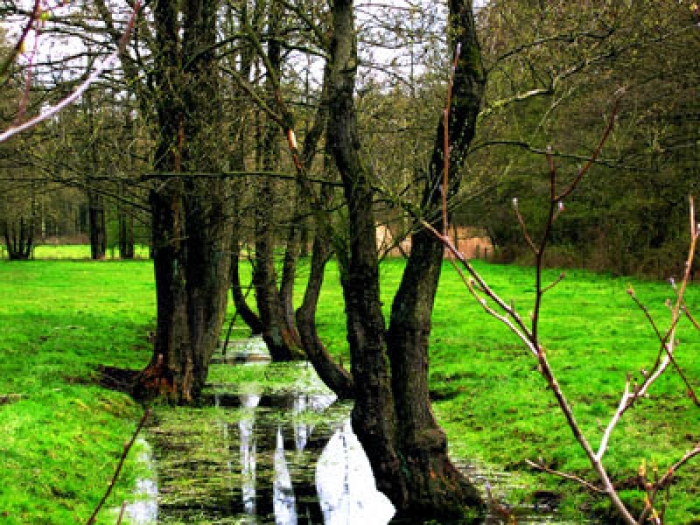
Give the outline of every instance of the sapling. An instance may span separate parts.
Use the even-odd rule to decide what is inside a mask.
[[[540,240],[535,240],[518,206],[518,197],[512,199],[513,209],[524,239],[535,258],[535,297],[529,322],[525,321],[516,308],[513,301],[507,302],[494,292],[466,258],[454,245],[448,236],[438,231],[427,221],[422,221],[423,226],[439,239],[453,256],[450,261],[471,294],[488,314],[496,318],[514,332],[538,363],[537,370],[545,380],[580,448],[584,451],[601,487],[578,476],[549,468],[542,460],[526,462],[532,467],[575,482],[593,492],[605,494],[624,522],[630,525],[639,525],[647,521],[657,524],[662,524],[669,497],[668,489],[676,472],[696,456],[700,455],[700,443],[687,452],[661,476],[658,467],[652,468],[652,479],[645,465],[640,466],[638,474],[644,494],[644,509],[636,518],[631,508],[623,502],[603,461],[612,434],[622,417],[641,398],[646,396],[651,386],[673,365],[686,385],[688,397],[699,407],[698,398],[690,382],[674,358],[678,346],[677,329],[682,317],[686,315],[696,329],[700,328],[685,304],[684,297],[690,278],[700,230],[695,218],[694,200],[690,197],[690,245],[683,275],[679,283],[670,281],[676,299],[670,304],[671,320],[667,329],[662,332],[646,307],[639,301],[631,287],[628,292],[634,301],[645,313],[659,340],[660,348],[656,360],[648,370],[642,370],[637,381],[631,373],[627,375],[624,390],[617,408],[605,428],[597,451],[585,435],[573,412],[571,404],[561,387],[539,336],[542,304],[544,295],[566,278],[563,273],[553,282],[546,285],[543,281],[544,256],[556,221],[565,210],[564,200],[572,194],[598,157],[614,126],[619,105],[619,96],[611,116],[596,148],[586,163],[578,169],[572,180],[560,188],[560,181],[551,148],[547,148],[546,157],[549,169],[549,193],[547,218]],[[659,504],[658,495],[665,494],[664,500]]]

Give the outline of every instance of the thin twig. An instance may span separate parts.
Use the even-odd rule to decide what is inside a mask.
[[[577,476],[552,469],[542,464],[534,462],[530,460],[526,460],[526,463],[531,467],[568,480],[574,481],[584,486],[589,490],[599,494],[605,494],[606,492],[587,481]]]
[[[542,289],[542,293],[543,295],[547,292],[555,287],[559,284],[566,278],[566,274],[562,272],[555,281],[550,284]]]
[[[116,525],[120,525],[122,523],[123,517],[125,513],[126,507],[128,502],[124,501],[122,504]]]
[[[10,53],[0,67],[0,78],[4,77],[10,66],[16,59],[23,47],[30,30],[38,18],[41,10],[40,4],[41,0],[35,0],[33,8],[28,20],[21,33],[20,37]]]
[[[588,172],[591,167],[596,161],[600,154],[604,145],[613,129],[617,118],[617,113],[619,109],[621,98],[622,97],[618,96],[606,128],[595,150],[585,165],[579,169],[575,178],[563,192],[556,197],[557,202],[561,201],[571,194],[576,188],[585,174]],[[624,92],[622,91],[618,94],[622,95]]]
[[[690,312],[687,308],[684,302],[683,310],[685,314],[688,319],[696,329],[700,331],[700,324]]]
[[[140,7],[140,0],[137,0],[134,4],[132,13],[123,37],[118,48],[111,54],[105,60],[88,78],[77,87],[75,91],[39,115],[18,126],[11,127],[4,132],[0,134],[0,143],[4,142],[15,135],[32,128],[44,121],[49,119],[63,110],[72,104],[82,96],[86,92],[88,88],[98,80],[102,73],[114,65],[127,42],[136,20]]]
[[[536,256],[538,252],[538,248],[535,244],[529,232],[526,224],[519,210],[518,205],[517,198],[513,198],[513,207],[516,217],[518,223],[520,227],[522,235],[529,247],[533,254]]]
[[[124,446],[123,451],[114,474],[102,498],[88,520],[86,525],[91,525],[95,523],[98,514],[111,493],[117,481],[128,454],[135,442],[141,430],[145,424],[151,412],[150,408],[146,409],[131,438]]]
[[[700,442],[695,447],[695,448],[686,453],[683,457],[668,469],[662,478],[661,478],[655,483],[650,496],[648,496],[649,506],[645,507],[639,518],[638,522],[643,523],[644,521],[653,510],[653,503],[659,491],[666,489],[671,483],[676,472],[681,468],[689,461],[700,454]]]

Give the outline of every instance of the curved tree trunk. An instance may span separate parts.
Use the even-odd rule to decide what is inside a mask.
[[[231,292],[236,310],[243,320],[251,330],[253,335],[261,334],[263,330],[263,326],[257,314],[250,309],[246,297],[246,293],[244,293],[240,278],[240,242],[237,235],[234,232],[234,237],[232,241],[231,256],[231,266],[230,270],[231,278]]]
[[[354,385],[351,375],[340,365],[335,363],[320,339],[317,332],[315,318],[319,297],[323,282],[326,263],[331,258],[330,241],[320,230],[314,239],[310,271],[303,302],[296,314],[297,325],[304,349],[315,370],[324,383],[341,399],[354,398]]]

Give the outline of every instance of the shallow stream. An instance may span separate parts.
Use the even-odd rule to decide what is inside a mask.
[[[225,354],[216,357],[212,366],[214,378],[226,377],[225,367],[238,367],[236,384],[221,382],[208,386],[205,406],[198,408],[163,408],[157,410],[145,436],[141,458],[152,474],[138,482],[136,501],[126,508],[130,523],[144,525],[156,523],[211,524],[268,524],[385,525],[392,519],[394,508],[385,496],[376,489],[369,463],[349,424],[350,404],[338,402],[308,364],[270,365],[261,339],[232,342]],[[464,467],[471,479],[481,486],[491,483],[499,498],[514,488],[510,476]],[[561,523],[548,508],[530,506],[513,509],[519,524]],[[502,523],[495,514],[485,518],[484,523]],[[274,380],[277,374],[285,378],[278,383]]]

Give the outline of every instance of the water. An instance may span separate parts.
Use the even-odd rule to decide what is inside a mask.
[[[153,450],[146,450],[141,460],[150,463],[154,478],[138,481],[138,502],[127,506],[127,516],[132,524],[147,525],[154,523],[269,524],[386,525],[395,513],[391,502],[377,490],[368,460],[349,423],[350,403],[339,403],[307,365],[296,365],[297,384],[291,391],[269,392],[255,382],[233,385],[218,385],[206,395],[212,407],[166,409],[158,410],[147,436]],[[236,343],[214,362],[244,367],[248,356],[264,374],[263,344],[258,338],[243,343]],[[488,481],[499,499],[507,494],[511,479],[505,474],[484,471],[464,466],[471,479],[483,486]],[[533,506],[515,509],[518,523],[557,523],[556,516]],[[497,515],[486,517],[485,523],[500,523]]]

